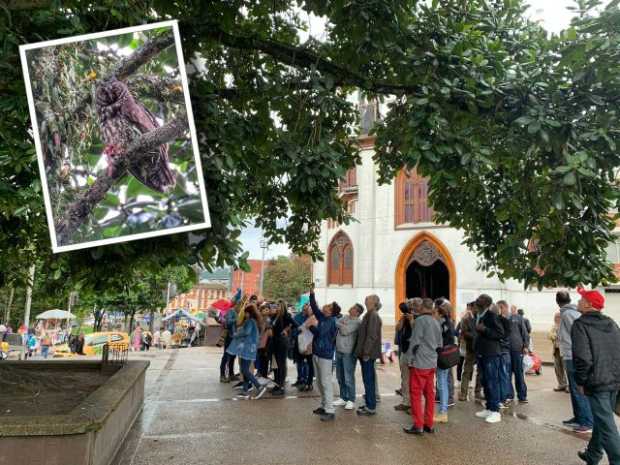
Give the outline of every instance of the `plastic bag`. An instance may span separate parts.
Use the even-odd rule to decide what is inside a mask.
[[[305,355],[311,353],[312,344],[313,340],[313,335],[311,331],[305,327],[302,327],[300,334],[298,336],[298,346],[300,354]]]
[[[534,361],[531,355],[530,355],[525,354],[523,358],[523,366],[524,372],[529,372],[527,371],[531,370],[534,365]]]

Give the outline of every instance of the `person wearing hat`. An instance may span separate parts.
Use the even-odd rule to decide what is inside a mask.
[[[562,422],[567,427],[571,428],[578,433],[590,433],[592,430],[592,415],[589,403],[586,397],[578,391],[575,379],[575,372],[574,363],[572,357],[572,338],[571,334],[573,325],[581,316],[576,305],[572,304],[570,296],[567,291],[559,291],[556,295],[556,302],[560,308],[560,327],[558,333],[559,347],[560,353],[563,359],[569,386],[569,390],[573,412],[573,417]]]
[[[578,303],[578,309],[582,315],[573,325],[571,332],[573,345],[572,352],[575,371],[574,375],[578,390],[588,398],[593,417],[593,430],[591,438],[586,449],[577,454],[587,465],[597,465],[603,457],[604,450],[607,454],[610,465],[620,465],[620,438],[614,416],[617,395],[620,388],[620,329],[614,321],[601,313],[605,303],[604,297],[596,290],[577,289],[581,297]]]

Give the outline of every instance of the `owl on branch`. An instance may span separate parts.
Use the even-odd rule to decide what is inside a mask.
[[[96,91],[96,108],[99,119],[101,134],[105,147],[103,153],[107,157],[108,167],[108,176],[114,176],[118,158],[123,155],[129,145],[142,134],[152,131],[160,126],[155,117],[145,106],[135,99],[124,82],[113,77],[98,84]],[[175,177],[169,165],[168,144],[163,144],[148,152],[143,156],[128,160],[128,171],[145,186],[162,193],[174,187],[175,183]]]

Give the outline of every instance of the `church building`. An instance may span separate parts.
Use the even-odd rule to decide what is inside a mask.
[[[411,297],[448,298],[453,305],[457,315],[481,293],[487,293],[495,300],[503,299],[523,309],[536,331],[547,331],[553,323],[553,315],[556,310],[555,295],[558,289],[524,290],[522,283],[515,280],[503,282],[496,278],[488,278],[485,272],[477,270],[477,256],[463,244],[463,232],[444,224],[436,224],[432,221],[433,213],[428,201],[428,182],[414,172],[401,171],[390,185],[378,185],[377,168],[373,160],[374,136],[360,137],[361,164],[349,171],[339,186],[340,194],[349,211],[356,220],[348,225],[340,225],[330,221],[324,222],[321,237],[321,248],[325,255],[325,260],[314,264],[313,275],[319,304],[336,300],[345,311],[355,303],[364,303],[365,296],[377,293],[383,304],[380,314],[385,325],[394,325],[399,303]],[[620,294],[613,288],[604,289],[607,300],[606,312],[620,321]],[[610,245],[610,259],[615,263],[620,262],[618,243]],[[571,292],[574,303],[578,298],[577,292]]]

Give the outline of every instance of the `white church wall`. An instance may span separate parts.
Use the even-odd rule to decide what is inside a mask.
[[[456,269],[456,304],[457,314],[464,310],[466,304],[482,293],[487,293],[495,300],[503,299],[524,309],[535,331],[547,331],[552,323],[554,314],[557,309],[555,302],[556,289],[524,291],[521,283],[515,280],[503,282],[496,278],[488,278],[486,273],[477,269],[478,262],[475,254],[462,244],[463,237],[462,232],[450,227],[433,225],[422,225],[406,229],[395,229],[394,184],[378,186],[376,182],[377,177],[372,150],[365,150],[361,152],[362,164],[357,167],[358,194],[355,215],[358,221],[345,226],[328,229],[324,222],[321,240],[323,251],[327,252],[329,242],[339,230],[345,231],[353,242],[354,258],[353,286],[327,286],[327,271],[326,262],[319,262],[314,265],[314,275],[319,303],[337,301],[345,310],[355,303],[363,303],[366,295],[377,294],[384,305],[380,313],[385,325],[393,325],[396,306],[395,297],[395,276],[397,263],[401,253],[409,241],[424,230],[431,233],[449,250]],[[620,322],[620,294],[607,293],[608,305],[605,312]],[[571,296],[576,304],[579,296],[574,291]]]

